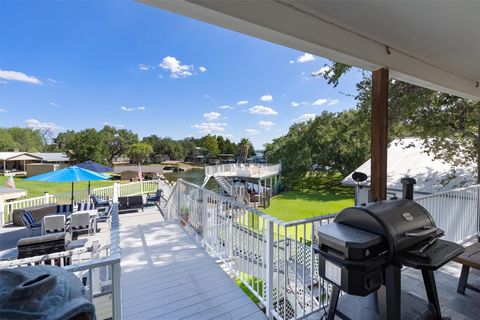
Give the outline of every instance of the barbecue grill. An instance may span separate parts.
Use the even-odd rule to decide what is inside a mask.
[[[335,315],[345,319],[349,318],[336,308],[341,290],[350,295],[366,296],[376,292],[378,305],[376,317],[380,319],[401,319],[401,267],[406,266],[421,269],[431,312],[431,318],[442,319],[433,272],[463,252],[464,248],[457,244],[439,239],[443,235],[443,231],[437,228],[431,215],[426,209],[412,200],[414,179],[402,179],[404,186],[404,199],[383,201],[368,205],[344,209],[338,214],[333,223],[319,228],[318,235],[318,247],[320,255],[319,274],[333,284],[328,318],[333,320]]]

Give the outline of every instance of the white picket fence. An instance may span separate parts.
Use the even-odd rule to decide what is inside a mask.
[[[0,199],[0,226],[11,223],[13,220],[13,212],[18,209],[30,208],[31,207],[48,204],[69,204],[71,201],[71,192],[63,192],[65,193],[53,194],[45,193],[43,196],[18,200],[10,202],[5,202]],[[148,181],[134,182],[123,184],[117,184],[119,189],[118,196],[125,196],[149,193],[155,193],[159,186],[159,180],[146,180]],[[105,199],[113,199],[115,185],[111,186],[91,189],[91,193]],[[90,198],[87,190],[78,190],[74,192],[74,198],[75,202],[90,202]]]

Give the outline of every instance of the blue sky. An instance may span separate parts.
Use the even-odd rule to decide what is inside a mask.
[[[340,111],[355,106],[355,101],[343,93],[355,93],[355,84],[360,78],[360,72],[350,72],[337,88],[330,87],[323,78],[313,78],[309,74],[321,70],[329,61],[308,54],[131,1],[81,1],[70,2],[48,1],[0,1],[0,126],[52,127],[55,132],[70,129],[78,130],[89,127],[100,128],[106,123],[135,131],[141,137],[152,134],[181,138],[188,136],[198,137],[208,133],[225,135],[236,141],[247,136],[258,149],[271,139],[287,132],[292,122],[306,119],[325,110]]]

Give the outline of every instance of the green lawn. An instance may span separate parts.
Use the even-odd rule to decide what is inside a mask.
[[[48,182],[26,181],[22,178],[14,178],[15,184],[17,189],[27,189],[27,198],[42,196],[44,193],[46,191],[52,194],[62,193],[71,191],[71,183],[56,183]],[[110,180],[103,181],[91,181],[91,188],[95,188],[109,186],[113,185],[114,181]],[[86,190],[88,186],[88,182],[75,182],[75,190]],[[6,181],[9,177],[0,176],[0,186],[6,186]]]
[[[353,192],[348,192],[351,190],[343,190],[342,192],[330,193],[327,191],[322,192],[306,191],[295,191],[283,192],[271,199],[270,207],[269,207],[262,211],[268,214],[276,217],[284,221],[289,221],[296,220],[329,214],[336,213],[342,209],[348,207],[353,206],[354,202],[353,196]]]

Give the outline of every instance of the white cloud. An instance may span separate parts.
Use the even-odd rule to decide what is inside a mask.
[[[298,118],[291,120],[296,123],[305,122],[314,119],[316,115],[311,113],[309,114],[304,114],[302,115]]]
[[[33,76],[26,75],[26,74],[21,72],[13,71],[0,70],[0,79],[3,79],[9,81],[17,81],[29,83],[34,84],[42,84],[42,82],[37,78]]]
[[[221,114],[217,112],[211,112],[207,113],[204,113],[203,116],[206,120],[212,122],[210,121],[216,120],[220,118]]]
[[[223,105],[218,107],[220,108],[218,109],[234,109],[232,106],[228,105]]]
[[[249,109],[250,113],[253,114],[272,115],[277,115],[277,112],[274,110],[272,108],[259,105],[258,105]]]
[[[57,81],[53,79],[49,78],[46,79],[46,80],[52,83],[57,83]]]
[[[146,71],[154,69],[156,67],[149,65],[143,64],[139,64],[138,67],[138,69],[142,71]]]
[[[210,98],[212,97],[208,94],[204,94],[203,97],[206,98]]]
[[[260,131],[255,129],[254,129],[249,128],[245,130],[247,134],[254,135],[260,133]]]
[[[264,95],[261,97],[260,98],[261,101],[265,102],[269,102],[273,100],[273,96],[269,94],[265,94],[267,95]]]
[[[321,106],[327,103],[328,101],[328,99],[319,99],[315,101],[312,104],[312,105],[317,106]]]
[[[51,122],[42,122],[36,119],[28,119],[24,121],[26,123],[27,127],[37,130],[43,130],[58,131],[62,129],[64,129],[63,128],[56,124]]]
[[[141,106],[139,107],[131,107],[121,106],[120,109],[121,110],[125,112],[143,111],[147,110],[146,109],[146,108]]]
[[[204,73],[205,72],[207,71],[207,68],[203,66],[200,66],[199,68],[200,72]]]
[[[50,106],[56,107],[59,106],[58,104],[54,102],[50,102]]]
[[[193,65],[182,65],[181,62],[174,57],[170,56],[166,56],[168,57],[163,58],[162,62],[158,66],[166,70],[170,71],[170,77],[173,78],[182,78],[192,76]]]
[[[227,123],[226,123],[204,122],[202,123],[193,125],[192,128],[194,128],[198,130],[202,133],[215,133],[222,132],[224,131],[226,126],[227,126]]]
[[[0,108],[0,112],[4,113],[8,111],[7,110],[2,108]]]
[[[248,104],[248,101],[246,100],[241,100],[236,103],[239,105],[244,105]]]
[[[320,69],[320,70],[311,73],[311,76],[323,76],[328,75],[329,77],[333,76],[334,73],[332,68],[328,66],[325,66]]]
[[[332,106],[338,104],[339,100],[337,99],[330,99],[328,103],[329,106]]]
[[[295,101],[292,101],[291,104],[293,107],[296,107],[300,105],[301,104]]]
[[[266,130],[270,130],[274,125],[275,127],[275,123],[274,123],[270,121],[264,121],[262,120],[258,122],[258,127],[259,125],[262,129]]]
[[[304,54],[300,56],[294,61],[295,60],[290,60],[289,63],[292,64],[296,62],[297,63],[303,63],[315,60],[315,58],[312,54],[308,53],[304,53]]]
[[[120,124],[116,124],[108,122],[103,122],[102,125],[107,126],[118,128],[125,128],[125,125]]]

